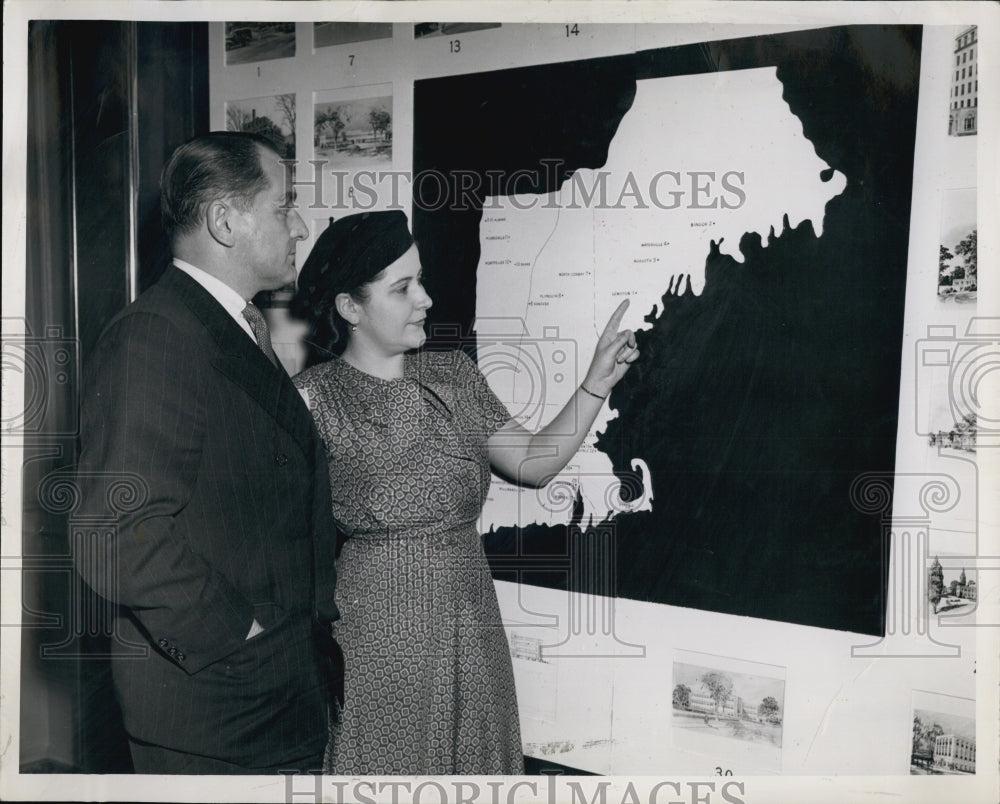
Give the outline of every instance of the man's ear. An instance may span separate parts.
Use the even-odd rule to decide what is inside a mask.
[[[222,199],[218,199],[207,204],[205,214],[208,231],[215,240],[226,247],[232,247],[236,244],[234,215],[235,211],[229,203]]]
[[[335,306],[340,316],[350,324],[355,325],[358,323],[360,316],[357,304],[349,293],[339,293],[335,298]]]

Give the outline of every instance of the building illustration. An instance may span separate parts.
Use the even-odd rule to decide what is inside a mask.
[[[953,734],[939,735],[935,740],[933,754],[933,768],[945,771],[969,773],[975,773],[976,744],[973,740]]]
[[[972,26],[956,36],[955,55],[950,95],[949,135],[956,136],[973,135],[977,133],[978,97],[978,72],[977,57],[978,51],[977,26]]]

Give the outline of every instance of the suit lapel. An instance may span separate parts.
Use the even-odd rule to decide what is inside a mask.
[[[210,359],[213,367],[241,388],[275,419],[280,426],[291,434],[300,445],[305,455],[312,461],[314,445],[312,419],[298,392],[283,368],[273,366],[266,356],[229,314],[200,284],[171,264],[158,283],[177,296],[199,320],[217,344],[219,352]]]

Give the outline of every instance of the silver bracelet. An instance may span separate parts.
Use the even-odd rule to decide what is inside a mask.
[[[604,396],[601,396],[590,391],[581,383],[580,389],[585,393],[595,398],[599,399],[603,401],[608,397]]]

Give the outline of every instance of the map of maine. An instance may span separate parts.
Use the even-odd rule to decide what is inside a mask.
[[[813,144],[803,136],[801,121],[791,113],[773,67],[723,73],[639,80],[632,105],[611,142],[604,167],[578,170],[556,191],[545,195],[492,196],[484,199],[477,281],[476,329],[484,343],[479,359],[494,392],[525,425],[535,430],[556,415],[585,375],[599,333],[623,297],[631,302],[622,326],[642,330],[665,294],[703,293],[706,262],[714,241],[722,253],[742,263],[739,245],[745,233],[769,234],[808,220],[821,236],[826,203],[844,190],[846,179],[816,155]],[[565,523],[582,513],[568,503],[580,495],[584,522],[652,508],[656,492],[643,454],[633,455],[629,463],[643,491],[622,496],[610,457],[598,448],[597,437],[618,414],[612,406],[604,405],[580,453],[546,491],[536,492],[495,479],[483,516],[483,528]],[[486,345],[491,335],[499,336],[497,346]],[[711,95],[713,103],[698,102]]]

